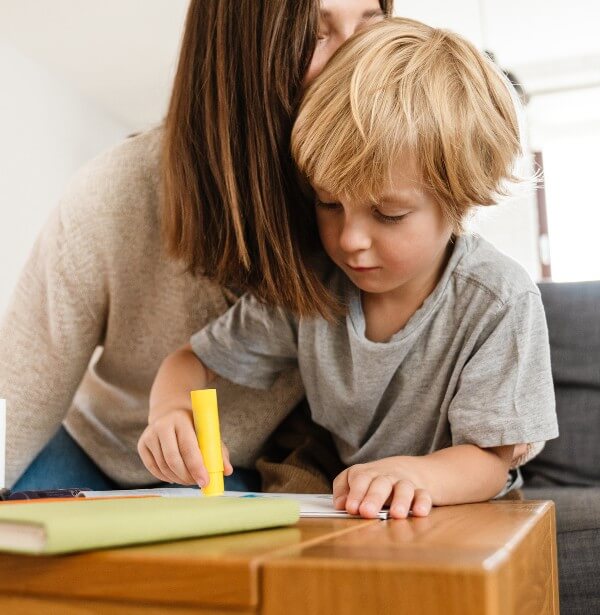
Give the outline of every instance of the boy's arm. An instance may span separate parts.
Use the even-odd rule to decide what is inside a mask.
[[[190,392],[194,390],[206,388],[216,378],[215,374],[204,365],[194,353],[189,343],[169,355],[162,361],[151,389],[149,402],[150,408],[148,422],[150,423],[171,410],[179,409],[192,410]]]
[[[167,357],[160,366],[150,393],[149,423],[138,442],[138,451],[143,462],[150,472],[162,481],[203,485],[208,479],[195,436],[191,407],[190,391],[206,387],[215,379],[215,372],[234,383],[259,388],[268,388],[273,385],[281,372],[290,367],[297,366],[297,324],[295,318],[283,310],[266,306],[251,295],[245,295],[224,314],[192,336],[189,343]],[[227,450],[223,447],[225,476],[233,472]]]
[[[336,509],[344,508],[350,513],[372,518],[388,502],[392,517],[405,518],[411,508],[416,516],[427,515],[433,505],[439,506],[484,501],[494,497],[504,487],[514,452],[515,445],[502,446],[484,449],[469,443],[446,448],[424,456],[403,456],[391,457],[364,464],[358,464],[343,471],[335,480],[333,486],[333,496]]]
[[[204,388],[215,379],[215,374],[198,359],[189,344],[167,356],[160,366],[151,390],[148,425],[138,441],[138,451],[144,464],[153,475],[160,480],[171,483],[207,485],[209,478],[197,443],[192,414],[190,391]],[[230,464],[228,450],[223,446],[224,474],[229,475],[234,471]]]
[[[504,487],[513,457],[514,445],[485,448],[470,444],[461,444],[442,449],[421,457],[400,457],[401,463],[407,472],[412,472],[420,487],[428,490],[432,498],[432,504],[438,506],[483,501],[493,498]]]

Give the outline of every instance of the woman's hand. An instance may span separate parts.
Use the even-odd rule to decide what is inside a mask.
[[[349,513],[367,518],[376,518],[378,513],[386,504],[390,506],[390,517],[398,519],[407,518],[410,509],[414,516],[427,516],[432,509],[432,497],[426,489],[418,488],[421,481],[410,466],[410,458],[402,457],[391,457],[374,462],[354,465],[341,472],[335,479],[333,485],[333,497],[335,509],[345,510]]]
[[[158,479],[165,482],[189,485],[196,484],[201,487],[206,486],[209,481],[209,475],[202,458],[194,428],[192,412],[186,409],[174,409],[162,413],[146,427],[138,442],[138,452],[146,468]],[[233,473],[227,448],[222,444],[224,468],[224,473],[227,477]]]

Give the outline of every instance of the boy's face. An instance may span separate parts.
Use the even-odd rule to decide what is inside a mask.
[[[420,174],[412,160],[401,160],[392,168],[392,183],[375,203],[350,201],[314,187],[317,195],[316,212],[320,237],[325,251],[359,289],[365,292],[379,295],[388,294],[390,298],[410,298],[411,293],[421,293],[424,287],[435,284],[446,261],[448,243],[452,234],[452,230],[433,194],[424,187]]]

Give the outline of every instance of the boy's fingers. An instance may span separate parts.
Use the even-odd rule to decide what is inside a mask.
[[[367,518],[375,518],[393,492],[396,481],[394,477],[383,475],[379,475],[373,479],[359,507],[360,515]]]
[[[348,478],[348,468],[339,474],[333,481],[333,498],[334,508],[340,510],[345,509],[347,495],[349,491]]]
[[[188,426],[176,426],[176,435],[180,453],[192,483],[198,484],[201,487],[207,484],[209,479],[208,473],[204,464],[202,456],[194,430]]]
[[[174,482],[172,474],[164,459],[158,436],[154,435],[147,439],[146,445],[152,456],[161,476],[160,479],[166,482],[170,483]]]
[[[176,427],[174,426],[164,432],[159,439],[164,459],[172,473],[176,478],[176,482],[180,484],[194,484],[195,482],[193,478],[188,471],[184,461],[180,450],[176,432]]]
[[[224,475],[227,476],[231,475],[233,472],[233,467],[230,461],[229,455],[229,451],[225,444],[222,441],[222,454],[224,469]]]
[[[157,471],[153,473],[160,481],[169,482],[168,478],[162,471],[157,454],[157,448],[161,457],[162,455],[155,434],[148,434],[144,440],[144,446],[148,453],[148,455],[151,459],[151,465],[153,464]]]
[[[432,501],[431,496],[427,490],[421,489],[415,489],[412,507],[412,511],[414,516],[426,516],[430,513],[432,506]]]
[[[346,502],[346,509],[350,514],[359,515],[359,507],[374,477],[370,472],[358,471],[354,473],[349,471],[348,477],[349,489]]]
[[[392,499],[390,505],[390,514],[392,518],[399,519],[407,518],[411,504],[413,500],[415,492],[414,484],[410,481],[406,480],[401,480],[395,484]]]
[[[138,452],[145,466],[152,475],[161,481],[165,481],[165,478],[160,471],[155,461],[152,453],[145,443],[140,440],[140,442],[138,445]]]
[[[157,434],[149,441],[149,447],[161,472],[166,478],[168,483],[179,483],[179,478],[171,469],[164,456],[162,437]]]

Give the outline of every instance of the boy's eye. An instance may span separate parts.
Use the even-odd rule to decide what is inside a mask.
[[[384,223],[391,224],[396,224],[402,221],[408,214],[404,214],[396,216],[390,216],[384,214],[376,208],[373,208],[373,215],[379,220]]]
[[[316,206],[322,209],[329,210],[333,211],[338,209],[341,207],[340,203],[334,202],[326,202],[318,199],[314,202]]]

